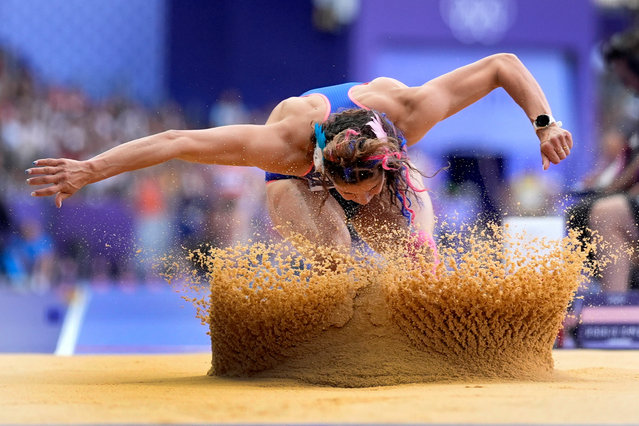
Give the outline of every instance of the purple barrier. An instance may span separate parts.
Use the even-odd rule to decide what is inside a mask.
[[[586,296],[579,315],[580,319],[577,336],[578,347],[588,348],[611,349],[639,349],[639,292],[635,291],[624,293],[609,293]]]

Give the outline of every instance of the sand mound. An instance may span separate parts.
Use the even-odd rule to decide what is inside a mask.
[[[441,262],[435,267],[427,249],[408,255],[403,251],[394,249],[375,257],[338,255],[328,250],[310,246],[300,251],[314,254],[315,261],[304,260],[287,244],[257,245],[212,250],[207,257],[210,286],[208,303],[200,302],[203,320],[209,321],[213,355],[211,375],[276,377],[297,379],[318,384],[345,387],[359,387],[430,381],[465,379],[472,377],[533,380],[548,378],[553,370],[551,349],[568,305],[582,278],[585,255],[573,235],[558,243],[522,238],[506,239],[497,227],[484,231],[470,229],[462,234],[448,235],[439,242]]]

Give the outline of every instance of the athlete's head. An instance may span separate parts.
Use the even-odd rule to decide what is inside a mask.
[[[314,160],[316,170],[322,173],[327,182],[332,183],[344,198],[362,204],[366,204],[386,187],[393,203],[396,197],[402,204],[402,210],[406,217],[410,216],[410,202],[406,196],[407,192],[414,192],[416,188],[410,182],[409,172],[411,168],[406,151],[406,142],[401,132],[382,114],[372,110],[358,109],[351,109],[331,115],[324,123],[316,124],[312,139],[316,145]]]

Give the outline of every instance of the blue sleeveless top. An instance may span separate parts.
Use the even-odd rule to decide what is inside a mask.
[[[346,109],[358,109],[360,108],[369,109],[364,106],[355,102],[350,95],[350,90],[354,87],[363,84],[358,82],[352,82],[336,85],[313,89],[306,92],[301,95],[302,97],[314,94],[321,94],[330,107],[324,118],[324,122],[329,115]],[[302,177],[308,180],[311,189],[323,189],[323,188],[312,165],[311,166],[308,173]],[[265,178],[266,182],[285,179],[300,178],[296,176],[265,172]]]
[[[330,114],[334,113],[344,109],[351,109],[364,108],[364,106],[355,103],[350,96],[350,90],[354,87],[363,83],[354,82],[349,83],[345,83],[338,85],[324,87],[310,90],[302,94],[301,96],[307,96],[313,94],[319,94],[323,95],[328,99],[330,106]]]

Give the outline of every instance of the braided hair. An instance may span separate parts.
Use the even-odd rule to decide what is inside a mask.
[[[316,171],[320,173],[326,188],[332,183],[345,184],[355,184],[374,177],[379,173],[385,173],[385,184],[390,195],[390,202],[395,206],[398,200],[403,214],[411,224],[415,213],[411,208],[412,203],[408,195],[416,197],[416,193],[425,191],[414,186],[410,179],[410,171],[415,170],[410,164],[407,153],[406,140],[401,132],[384,115],[373,110],[357,109],[350,109],[331,115],[325,123],[316,124],[311,139],[315,146],[314,162]]]

